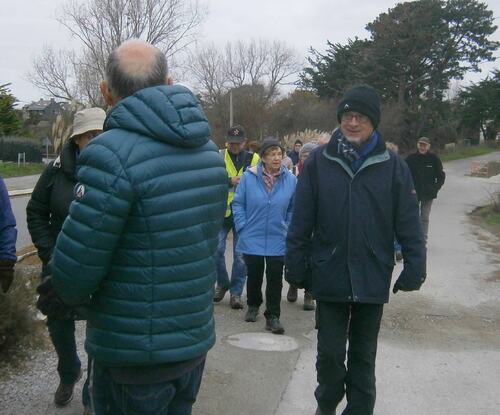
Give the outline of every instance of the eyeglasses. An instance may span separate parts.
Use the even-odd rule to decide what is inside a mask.
[[[342,113],[341,117],[341,121],[350,122],[355,119],[359,124],[365,124],[369,122],[370,120],[368,116],[356,112],[348,111],[350,112],[346,112]]]

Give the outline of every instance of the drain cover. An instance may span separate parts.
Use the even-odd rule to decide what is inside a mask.
[[[245,349],[261,351],[272,351],[285,352],[294,350],[298,348],[298,344],[292,337],[267,333],[249,333],[235,334],[227,337],[227,342],[233,346]]]

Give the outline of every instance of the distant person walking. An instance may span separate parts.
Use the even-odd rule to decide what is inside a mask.
[[[348,90],[338,105],[337,116],[340,126],[334,133],[329,143],[313,151],[298,179],[293,217],[287,237],[286,270],[285,276],[288,282],[300,287],[310,288],[317,303],[316,324],[318,331],[317,375],[318,383],[315,394],[318,405],[316,415],[332,415],[346,393],[348,402],[343,414],[372,415],[376,399],[375,378],[375,364],[378,338],[384,303],[388,303],[391,278],[394,265],[393,243],[395,234],[403,246],[404,266],[392,292],[418,290],[425,279],[425,247],[418,215],[417,201],[408,167],[399,156],[387,150],[380,134],[376,129],[380,119],[380,101],[377,92],[367,85],[359,85]],[[347,368],[345,363],[347,346]]]
[[[412,175],[418,200],[419,206],[420,218],[425,239],[427,241],[428,237],[429,221],[432,204],[438,193],[445,181],[445,173],[443,169],[442,163],[438,156],[430,151],[431,146],[430,139],[426,137],[420,137],[417,143],[417,152],[410,154],[406,159]]]
[[[266,324],[265,328],[275,334],[281,334],[285,332],[280,320],[280,310],[281,294],[283,283],[283,272],[285,248],[285,239],[292,212],[296,180],[295,176],[281,164],[284,152],[279,140],[272,138],[268,138],[263,141],[260,150],[261,160],[258,165],[250,168],[245,172],[236,191],[233,206],[235,228],[239,234],[238,243],[236,249],[239,253],[243,254],[248,273],[247,284],[247,300],[248,308],[245,318],[246,322],[255,322],[259,312],[259,307],[263,303],[262,286],[265,267],[266,273],[266,291],[265,295],[266,307],[264,314],[266,318]]]
[[[17,236],[16,221],[12,209],[7,189],[4,181],[2,177],[0,177],[0,285],[2,292],[6,293],[9,289],[13,281],[14,275],[14,266],[17,260],[16,253],[16,242]]]
[[[227,148],[221,151],[224,161],[228,178],[228,194],[227,205],[223,227],[219,234],[219,241],[216,255],[217,273],[217,283],[213,300],[214,302],[218,302],[222,301],[227,291],[230,291],[230,306],[234,309],[240,309],[244,308],[241,298],[245,283],[247,273],[242,255],[238,253],[235,248],[238,242],[239,235],[234,226],[234,222],[232,206],[234,195],[243,174],[248,167],[255,166],[259,160],[259,156],[255,153],[245,150],[245,145],[246,137],[243,128],[239,126],[234,126],[228,130],[226,140]],[[226,251],[226,242],[230,231],[232,232],[233,256],[231,275],[230,280],[227,269],[225,257]]]
[[[300,160],[296,167],[296,175],[298,176],[303,170],[305,161],[308,159],[312,151],[318,147],[318,143],[315,141],[305,143],[300,150],[299,155]],[[308,290],[304,290],[304,296],[303,309],[306,311],[313,311],[315,308],[315,304],[313,296]],[[287,301],[292,302],[296,302],[298,298],[298,288],[292,284],[290,284],[287,294]]]
[[[73,131],[69,140],[63,147],[60,155],[47,166],[37,182],[27,206],[27,219],[28,229],[42,264],[42,279],[51,274],[48,264],[51,259],[57,237],[68,214],[70,205],[74,198],[74,188],[77,182],[76,173],[77,160],[84,149],[93,138],[102,132],[104,122],[106,115],[102,108],[91,108],[77,112],[74,117]],[[65,406],[72,400],[74,386],[81,376],[81,363],[77,353],[75,337],[75,322],[73,313],[65,313],[65,315],[49,315],[47,319],[47,327],[58,358],[57,370],[60,378],[60,382],[54,396],[54,403],[58,406]],[[83,389],[82,400],[84,406],[89,407],[88,381],[86,381]]]
[[[288,156],[292,161],[294,166],[295,166],[299,163],[300,159],[300,149],[302,148],[303,144],[303,143],[300,139],[296,139],[294,143],[294,148],[287,154]]]

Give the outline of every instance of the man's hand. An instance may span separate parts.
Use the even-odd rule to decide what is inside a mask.
[[[42,314],[55,319],[67,319],[72,318],[73,312],[72,308],[66,305],[58,296],[54,289],[51,276],[48,276],[39,284],[36,290],[39,295],[36,305]]]
[[[15,262],[8,260],[0,260],[0,283],[2,291],[5,293],[8,291],[13,281],[14,273],[14,268]]]
[[[306,269],[306,272],[298,277],[297,276],[297,275],[292,276],[289,271],[287,267],[285,267],[285,280],[289,283],[300,289],[305,289],[306,291],[310,291],[312,284],[312,274],[309,269]]]
[[[229,180],[231,180],[231,184],[234,186],[237,186],[239,184],[241,177],[235,176],[237,177],[233,177]]]
[[[425,281],[426,277],[424,276],[423,276],[419,285],[417,286],[408,286],[402,283],[401,278],[398,278],[398,279],[394,285],[392,290],[395,295],[398,291],[405,291],[407,292],[412,291],[416,291],[420,289],[421,284]]]

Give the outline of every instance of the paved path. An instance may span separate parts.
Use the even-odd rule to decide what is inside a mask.
[[[35,175],[17,177],[7,178],[4,180],[9,191],[14,190],[33,189],[36,184],[40,175],[39,174]]]
[[[490,193],[500,189],[500,178],[485,179],[466,177],[471,160],[446,163],[447,181],[433,208],[430,225],[428,279],[419,293],[397,293],[386,307],[380,338],[377,372],[378,395],[375,415],[491,415],[500,413],[500,396],[497,389],[500,384],[500,281],[497,274],[500,261],[497,238],[472,225],[466,215],[476,206],[488,201]],[[215,306],[218,340],[208,358],[204,380],[193,415],[313,415],[315,406],[313,392],[315,385],[315,346],[314,313],[302,311],[299,304],[282,303],[282,320],[292,345],[296,343],[297,349],[282,352],[249,350],[233,346],[246,333],[256,333],[254,339],[263,332],[263,317],[253,324],[242,322],[244,312],[231,310],[227,300]],[[82,413],[81,402],[76,398],[67,409],[55,409],[51,401],[57,383],[54,354],[48,351],[33,357],[25,370],[12,377],[10,381],[0,385],[0,414],[17,414],[74,415]],[[272,348],[271,340],[280,336],[272,336],[261,341],[261,345]],[[500,159],[499,152],[478,159]],[[77,332],[81,344],[84,336],[81,323]]]
[[[26,218],[26,206],[29,200],[30,196],[11,197],[11,203],[17,224],[18,236],[16,246],[18,251],[31,244],[31,239],[27,229]],[[41,175],[30,175],[32,176],[27,176],[8,178],[4,179],[8,190],[11,191],[16,191],[29,189],[33,189]]]

